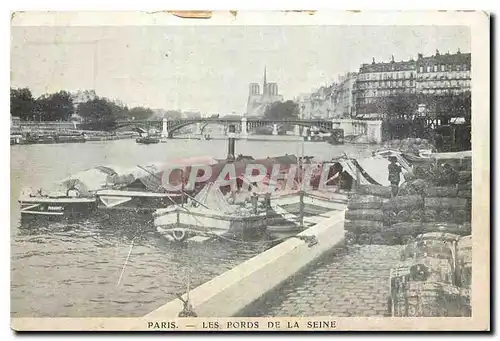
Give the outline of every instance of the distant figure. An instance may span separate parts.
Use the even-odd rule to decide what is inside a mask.
[[[434,138],[436,150],[439,152],[443,151],[444,147],[444,140],[442,135],[438,133],[436,134],[435,134]]]
[[[266,208],[266,209],[270,209],[271,207],[271,193],[266,193],[265,196],[264,200],[264,204]]]
[[[255,214],[257,214],[258,210],[258,197],[256,193],[254,192],[251,197],[251,201],[254,215]]]
[[[402,170],[401,166],[396,163],[397,162],[397,158],[393,156],[392,155],[389,159],[390,163],[388,167],[388,173],[389,171],[388,179],[391,184],[392,191],[392,195],[393,197],[397,196],[399,188],[400,179],[400,175],[402,171]]]

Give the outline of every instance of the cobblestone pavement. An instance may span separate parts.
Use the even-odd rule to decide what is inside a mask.
[[[402,246],[387,246],[373,245],[359,246],[351,246],[326,260],[300,278],[293,279],[277,292],[277,296],[264,302],[254,313],[255,316],[297,316],[332,316],[339,317],[386,316],[388,309],[389,281],[390,269],[398,262]]]

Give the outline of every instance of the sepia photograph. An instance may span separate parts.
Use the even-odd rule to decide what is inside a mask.
[[[12,14],[10,56],[10,275],[11,327],[16,330],[176,330],[180,331],[339,330],[489,330],[489,14],[485,12],[289,12],[183,11],[158,13],[20,12]]]

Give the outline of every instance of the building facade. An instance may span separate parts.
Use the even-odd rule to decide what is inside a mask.
[[[419,53],[417,60],[411,59],[407,61],[396,62],[393,56],[389,62],[376,63],[374,59],[371,64],[363,64],[360,68],[358,76],[352,91],[354,105],[353,116],[359,116],[377,114],[377,101],[381,98],[401,93],[428,95],[443,95],[449,93],[459,93],[470,90],[471,54],[458,51],[454,54],[446,53],[441,55],[437,49],[436,55],[425,57]]]
[[[264,78],[263,82],[262,93],[260,91],[260,85],[257,83],[249,83],[249,93],[248,97],[247,106],[246,116],[255,117],[264,116],[265,111],[268,106],[269,105],[275,102],[279,102],[283,101],[283,96],[279,95],[277,83],[267,83],[267,71],[265,68],[264,73]]]
[[[327,119],[332,117],[333,113],[333,107],[332,94],[336,85],[334,84],[330,86],[323,86],[317,89],[315,89],[308,94],[302,94],[295,99],[299,106],[300,116],[301,119]]]
[[[471,53],[461,53],[459,49],[455,54],[446,53],[442,54],[437,50],[435,56],[425,57],[420,53],[416,62],[417,70],[417,92],[423,94],[442,95],[448,93],[461,93],[466,91],[470,91],[471,85]]]
[[[15,116],[10,115],[10,127],[11,129],[20,128],[21,122],[20,118]]]
[[[347,118],[352,116],[354,111],[353,91],[355,86],[358,74],[353,72],[350,72],[340,77],[332,90],[332,118]]]
[[[371,64],[363,64],[360,68],[356,83],[353,90],[353,94],[355,106],[354,115],[359,116],[377,113],[376,103],[380,98],[401,93],[415,93],[416,89],[417,72],[417,66],[414,60],[396,62],[393,56],[389,62],[376,63],[374,58]]]

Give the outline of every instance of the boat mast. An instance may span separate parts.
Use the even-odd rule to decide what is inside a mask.
[[[305,177],[304,168],[304,140],[302,137],[301,153],[300,162],[299,160],[301,175],[301,181],[299,193],[299,217],[300,227],[302,231],[304,228],[304,175]]]
[[[226,157],[227,162],[231,163],[235,161],[235,137],[236,129],[234,124],[230,123],[228,127],[228,152],[227,159]],[[231,196],[234,202],[236,198],[236,194],[234,190],[233,186],[231,186]]]
[[[228,135],[229,139],[228,140],[228,153],[227,158],[226,158],[228,162],[234,162],[235,158],[235,135],[236,131],[235,126],[234,124],[229,124]]]
[[[197,317],[196,312],[195,314],[190,303],[190,295],[191,273],[191,257],[189,245],[189,241],[187,239],[186,244],[187,266],[187,281],[186,296],[185,309],[186,317]],[[185,194],[185,183],[184,170],[181,170],[181,182],[182,192],[181,203],[181,207],[184,208]]]

